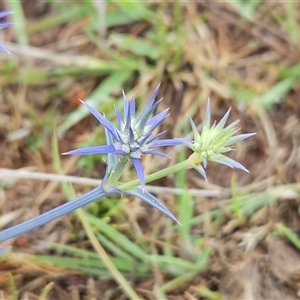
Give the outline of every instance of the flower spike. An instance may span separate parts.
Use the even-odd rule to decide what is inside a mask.
[[[207,177],[204,168],[206,168],[207,161],[213,161],[233,168],[237,168],[249,172],[244,166],[232,159],[222,154],[233,150],[232,145],[237,142],[255,135],[255,133],[242,134],[235,136],[239,129],[236,125],[238,124],[239,120],[235,121],[226,127],[224,127],[230,113],[230,108],[217,125],[215,122],[211,127],[210,125],[211,119],[210,106],[210,102],[208,99],[205,118],[201,134],[199,133],[195,124],[192,119],[188,116],[189,120],[194,136],[194,141],[184,141],[184,144],[194,151],[194,152],[189,159],[191,166],[195,169],[207,180]],[[204,169],[200,164],[203,163]]]
[[[118,127],[116,127],[111,123],[100,113],[88,104],[82,101],[85,106],[109,132],[111,141],[110,145],[105,145],[85,148],[69,151],[62,154],[69,155],[104,154],[113,154],[127,156],[132,162],[135,168],[142,187],[144,187],[145,182],[144,175],[144,171],[140,159],[143,154],[148,154],[164,156],[164,154],[154,150],[152,148],[184,144],[183,139],[172,139],[156,140],[163,133],[159,133],[154,136],[152,135],[154,130],[169,116],[168,109],[164,110],[152,117],[154,111],[157,107],[161,100],[155,102],[156,94],[157,96],[159,85],[152,94],[140,114],[136,115],[136,110],[135,99],[129,100],[123,91],[124,112],[123,119],[119,110],[115,107],[115,111]]]

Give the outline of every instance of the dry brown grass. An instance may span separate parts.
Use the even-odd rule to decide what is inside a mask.
[[[300,90],[297,71],[300,56],[299,37],[294,37],[276,19],[285,18],[287,23],[290,17],[286,2],[265,1],[256,8],[252,20],[247,20],[229,4],[216,1],[193,1],[181,3],[181,30],[184,34],[179,63],[175,64],[170,57],[158,60],[152,73],[141,71],[130,83],[132,94],[150,90],[161,80],[163,85],[159,94],[164,96],[163,106],[170,106],[172,115],[162,126],[169,136],[183,134],[181,122],[187,112],[198,125],[203,119],[207,97],[211,97],[213,117],[219,120],[228,107],[233,106],[230,121],[239,118],[242,132],[257,132],[256,136],[237,148],[234,157],[250,170],[250,174],[238,173],[238,185],[248,187],[246,194],[251,195],[269,190],[274,193],[277,201],[248,213],[242,210],[239,215],[229,212],[220,218],[210,218],[192,228],[194,235],[203,235],[205,243],[212,248],[213,253],[207,270],[167,294],[167,299],[205,299],[202,286],[219,293],[225,299],[299,299],[299,250],[286,238],[276,236],[276,223],[283,222],[297,235],[300,228],[299,208],[300,140]],[[16,71],[11,73],[5,61],[0,61],[0,67],[10,74],[0,73],[2,91],[0,97],[0,168],[31,170],[46,173],[55,173],[51,151],[52,124],[56,114],[62,116],[78,107],[76,100],[90,94],[97,85],[105,79],[105,75],[96,75],[91,72],[83,76],[67,75],[31,82],[19,75],[29,70],[48,70],[80,64],[69,58],[81,54],[107,59],[107,54],[93,44],[82,27],[90,21],[88,16],[29,34],[31,50],[20,49],[12,44],[13,60],[18,62]],[[9,299],[9,273],[13,277],[20,299],[37,299],[45,286],[54,282],[48,299],[127,299],[111,279],[89,276],[38,263],[17,255],[0,261],[0,299]],[[28,219],[63,203],[65,198],[58,183],[26,179],[5,181],[0,172],[0,226],[7,227]],[[67,216],[3,244],[12,246],[13,252],[32,254],[50,252],[40,244],[44,240],[90,249],[89,241],[81,237],[81,225],[73,216]],[[199,196],[195,198],[195,216],[219,208],[225,209],[232,202],[230,184],[232,173],[228,168],[211,164],[208,168],[208,185],[194,172],[188,173],[187,188],[206,189],[222,194],[214,199]],[[124,210],[125,216],[129,216],[129,225],[124,223],[120,230],[125,231],[131,226],[147,242],[159,214],[132,200]],[[61,152],[66,151],[91,138],[90,128],[97,123],[89,116],[71,128],[59,142]],[[154,269],[151,278],[138,280],[131,284],[143,299],[156,299],[155,289],[157,284],[168,281],[169,277]],[[52,4],[25,2],[24,9],[29,31],[34,29],[35,19],[42,19],[53,10]],[[138,21],[127,25],[116,27],[107,32],[107,40],[113,31],[129,33],[141,37],[151,25],[145,21]],[[275,94],[281,102],[265,105],[262,96],[283,80],[291,80],[291,87],[283,94]],[[172,39],[172,21],[174,3],[152,5],[153,9],[163,18]],[[62,157],[64,174],[84,176],[85,170],[77,166],[75,157],[70,159]],[[145,158],[144,164],[148,173],[169,163],[162,159]],[[89,175],[94,178],[102,178],[104,168],[99,162]],[[164,199],[172,211],[176,213],[175,196],[164,195]],[[156,182],[155,185],[174,186],[174,177]],[[174,247],[181,256],[186,255],[180,246],[180,241],[174,236]],[[295,3],[295,11],[298,29],[300,16],[299,3]],[[6,31],[6,38],[13,40],[12,31]],[[112,97],[119,97],[120,87],[112,93]],[[87,188],[78,188],[77,193],[87,191]],[[8,219],[4,219],[10,212],[15,213]],[[170,46],[171,55],[176,51]],[[170,153],[176,158],[176,150]]]

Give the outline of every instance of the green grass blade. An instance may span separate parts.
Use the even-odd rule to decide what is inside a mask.
[[[135,37],[131,35],[127,34],[111,34],[109,37],[110,42],[118,48],[124,50],[128,51],[136,55],[147,57],[154,60],[159,58],[159,57],[161,53],[160,48],[156,45],[150,43],[150,42],[143,38]]]
[[[256,102],[260,104],[265,108],[270,108],[284,97],[291,89],[295,83],[295,79],[293,78],[288,78],[279,82],[270,89],[264,94],[256,99]]]
[[[176,186],[186,191],[185,193],[182,194],[178,196],[178,218],[179,222],[183,225],[178,228],[182,240],[186,242],[190,240],[190,229],[191,231],[190,220],[192,219],[193,215],[193,198],[186,190],[187,190],[187,170],[179,171],[176,175]],[[183,148],[179,153],[178,161],[184,161],[186,158],[185,151],[187,150]]]
[[[69,255],[76,256],[86,259],[92,259],[97,260],[99,257],[96,253],[91,251],[85,250],[75,247],[61,244],[50,242],[46,242],[46,244],[47,248],[61,252],[62,252]]]
[[[182,275],[178,276],[173,279],[166,282],[159,290],[164,293],[171,291],[177,288],[181,285],[193,279],[196,275],[196,273],[194,272],[190,272]]]
[[[161,255],[152,255],[148,258],[156,265],[157,265],[163,270],[169,274],[171,274],[175,276],[179,276],[183,274],[184,273],[190,272],[195,270],[195,263],[187,261],[183,259],[176,257],[172,257]]]
[[[134,263],[134,258],[124,251],[114,243],[101,234],[96,234],[97,238],[102,245],[106,247],[105,248],[109,250],[109,252],[113,254],[117,257],[124,259],[131,262],[132,263]]]
[[[52,13],[52,14],[35,21],[28,25],[28,33],[30,34],[40,32],[55,26],[73,21],[76,19],[87,15],[93,13],[93,7],[90,5],[81,5],[83,4],[78,5],[74,3],[71,4],[73,5],[67,5],[67,7],[63,9],[62,8],[54,13]]]
[[[202,285],[200,286],[195,287],[195,290],[200,297],[205,299],[212,300],[222,300],[222,295],[220,293],[216,292],[214,292],[209,289],[205,286]]]
[[[119,14],[114,17],[115,22],[120,22],[123,18],[127,18],[127,20],[130,18],[135,21],[138,20],[145,20],[154,23],[158,20],[158,16],[151,10],[148,3],[141,1],[118,1],[108,0],[109,3],[113,3],[119,10]],[[112,22],[112,16],[110,19],[108,16],[108,21]],[[108,23],[107,26],[112,25]]]
[[[22,46],[24,46],[28,45],[28,38],[26,30],[26,25],[22,6],[22,2],[18,0],[13,0],[15,1],[8,1],[7,4],[9,8],[9,10],[13,12],[11,16],[12,22],[13,20],[14,25],[12,26],[15,33],[16,39],[18,44]]]
[[[22,74],[17,74],[14,72],[9,73],[3,80],[3,84],[16,84],[21,80],[25,83],[33,85],[39,83],[46,81],[50,79],[55,79],[64,78],[67,76],[80,77],[94,75],[103,75],[107,74],[109,67],[107,69],[103,66],[105,68],[85,69],[81,67],[71,66],[69,67],[59,67],[49,70],[37,70],[26,72]]]
[[[208,247],[201,252],[199,254],[199,259],[195,266],[195,263],[193,271],[188,272],[184,272],[184,273],[167,282],[161,287],[160,288],[161,291],[165,293],[172,290],[177,288],[182,284],[186,283],[186,282],[191,280],[207,267],[211,253],[211,251]]]
[[[33,258],[34,261],[51,263],[51,264],[65,268],[72,269],[80,271],[81,268],[88,269],[88,268],[107,269],[104,263],[99,257],[96,259],[86,259],[88,258],[83,259],[81,258],[53,256],[47,255],[38,255]],[[118,258],[110,257],[110,259],[117,268],[122,271],[127,272],[131,271],[136,272],[140,272],[140,266],[137,264],[132,264],[131,261],[126,261],[128,260]],[[142,268],[142,272],[144,272],[146,268]]]
[[[47,296],[52,288],[54,287],[54,282],[51,282],[47,284],[43,289],[39,297],[38,296],[38,300],[46,300],[47,298]]]
[[[86,212],[86,217],[89,223],[96,227],[97,229],[108,237],[114,242],[129,253],[134,257],[136,257],[140,259],[144,262],[148,262],[149,261],[147,253],[145,252],[138,246],[134,243],[130,241],[127,237],[99,218],[97,218],[87,213]]]
[[[282,223],[277,223],[275,226],[279,235],[284,236],[299,250],[300,250],[300,240],[298,235],[293,231]]]
[[[18,300],[18,294],[17,289],[15,284],[14,279],[11,273],[9,275],[9,282],[8,286],[10,295],[10,299],[13,300]]]
[[[285,21],[286,27],[286,31],[289,35],[294,43],[299,43],[299,34],[300,34],[299,30],[299,26],[297,14],[298,10],[296,1],[286,1],[285,4],[287,12],[286,20]]]
[[[241,205],[239,201],[239,196],[237,192],[237,189],[236,176],[233,175],[231,179],[231,189],[232,199],[233,211],[236,217],[238,217],[240,211]]]
[[[234,8],[241,16],[247,20],[251,21],[255,21],[255,14],[257,6],[259,6],[261,2],[261,0],[250,0],[246,1],[240,0],[233,1],[229,0],[225,0],[228,4]]]

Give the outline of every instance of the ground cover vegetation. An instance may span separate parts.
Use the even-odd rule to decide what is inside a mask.
[[[1,243],[0,270],[0,299],[275,299],[298,299],[300,273],[298,265],[300,244],[299,235],[299,159],[300,129],[299,49],[300,11],[298,2],[236,1],[176,1],[161,3],[145,2],[48,1],[5,1],[0,3],[0,11],[14,12],[1,14],[0,96],[0,235],[6,229],[47,212],[100,186],[107,173],[107,154],[76,156],[60,155],[71,150],[108,144],[113,146],[114,130],[90,109],[95,109],[117,126],[119,120],[118,110],[124,123],[131,113],[123,115],[124,104],[123,89],[128,99],[135,98],[137,114],[141,113],[152,93],[160,83],[156,99],[164,98],[152,113],[158,117],[148,124],[153,125],[153,135],[163,132],[164,147],[157,149],[150,146],[159,146],[158,140],[145,139],[148,149],[131,147],[130,153],[137,155],[142,151],[159,151],[162,156],[142,155],[140,164],[131,156],[132,164],[126,164],[118,180],[124,183],[120,190],[67,215]],[[230,159],[226,165],[203,160],[202,165],[150,180],[147,175],[187,160],[198,148],[188,143],[181,143],[179,139],[194,140],[194,133],[207,129],[207,98],[210,98],[210,125],[222,123],[222,118],[231,107],[225,127],[239,119],[237,135],[257,132],[255,136],[239,141],[226,156],[242,164],[233,166]],[[126,181],[142,180],[142,189],[127,193]],[[146,203],[154,200],[148,194],[161,202],[160,211]],[[109,145],[101,153],[109,153],[113,165],[113,154]],[[126,125],[124,129],[132,138],[135,132]],[[250,172],[236,169],[242,165]],[[178,143],[169,141],[178,137]],[[125,101],[129,112],[133,111]]]

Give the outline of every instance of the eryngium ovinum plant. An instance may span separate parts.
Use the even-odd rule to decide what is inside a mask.
[[[210,104],[208,100],[205,118],[201,133],[199,133],[193,120],[189,117],[194,137],[192,141],[179,138],[167,139],[160,139],[164,132],[154,134],[154,130],[169,116],[168,108],[153,116],[154,112],[162,100],[155,101],[158,91],[159,85],[154,91],[140,113],[136,115],[135,99],[129,100],[123,92],[124,108],[123,117],[119,110],[115,108],[117,127],[108,121],[105,116],[101,114],[87,103],[82,102],[85,107],[92,113],[105,128],[106,141],[105,145],[82,148],[63,153],[65,155],[78,155],[107,154],[106,173],[100,186],[75,199],[38,216],[0,232],[0,242],[15,237],[69,213],[88,204],[107,197],[126,194],[137,197],[156,208],[174,221],[178,223],[176,217],[155,197],[145,190],[145,184],[182,170],[194,168],[207,180],[205,169],[209,160],[248,172],[241,164],[223,154],[233,150],[232,145],[255,134],[253,133],[235,135],[238,131],[238,120],[225,127],[230,111],[229,109],[218,124],[210,125]],[[147,154],[169,157],[156,149],[158,147],[182,145],[189,147],[193,152],[188,159],[154,173],[145,176],[140,157]],[[136,171],[138,180],[122,183],[118,182],[127,163],[132,163]]]

